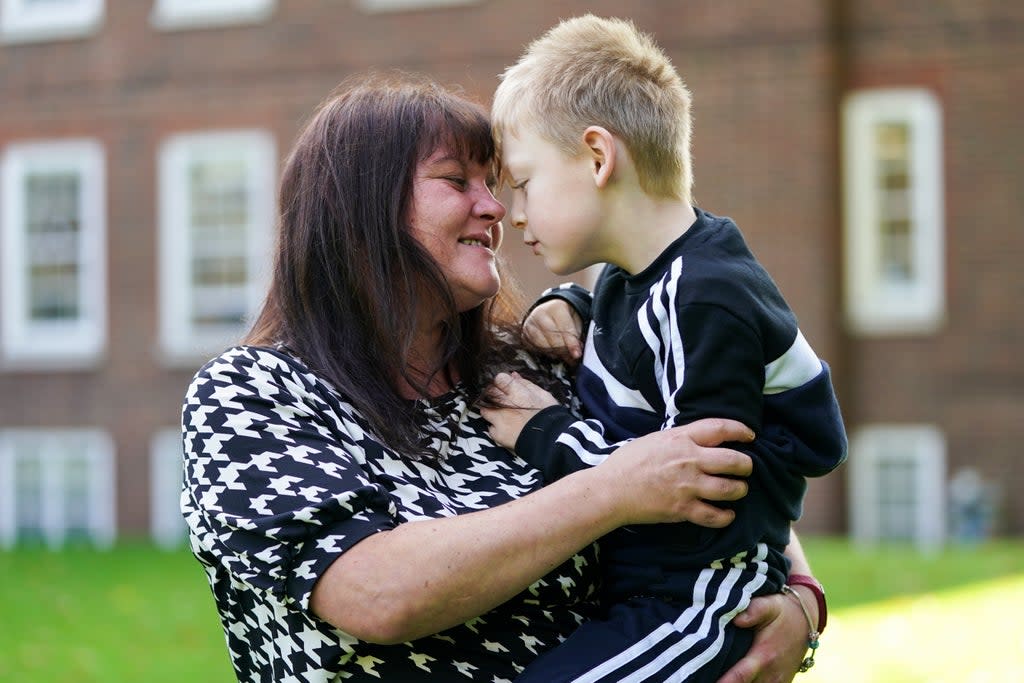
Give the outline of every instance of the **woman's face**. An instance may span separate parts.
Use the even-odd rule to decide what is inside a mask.
[[[502,237],[501,221],[505,214],[505,208],[491,193],[495,183],[490,166],[454,157],[443,146],[417,164],[409,220],[414,236],[435,260],[446,278],[459,312],[470,310],[497,294],[500,284],[495,255]]]

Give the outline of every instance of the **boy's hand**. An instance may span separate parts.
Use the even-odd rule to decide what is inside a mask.
[[[565,300],[556,298],[544,302],[536,306],[529,314],[523,324],[523,332],[526,340],[542,350],[571,366],[575,366],[580,361],[583,351],[583,322],[578,313]]]
[[[512,451],[523,428],[530,418],[544,408],[558,404],[557,400],[547,391],[530,381],[514,373],[499,373],[487,391],[488,396],[501,407],[493,408],[481,408],[481,414],[491,425],[488,431],[496,443]]]

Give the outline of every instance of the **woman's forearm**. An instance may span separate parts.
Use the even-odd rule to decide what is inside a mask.
[[[798,574],[802,575],[813,576],[809,563],[801,544],[795,532],[791,530],[791,539],[785,550],[785,554],[790,561],[790,575]],[[808,612],[812,626],[820,623],[819,608],[816,595],[808,586],[795,585],[790,587],[800,595],[803,606]]]
[[[325,572],[313,589],[312,610],[322,618],[362,640],[384,643],[400,642],[431,634],[478,616],[504,602],[569,558],[572,554],[620,525],[688,520],[724,527],[733,514],[708,505],[705,500],[733,500],[745,494],[745,482],[716,475],[749,475],[750,459],[735,450],[702,447],[746,438],[747,430],[736,422],[713,420],[652,434],[625,445],[601,465],[571,475],[525,497],[494,508],[455,517],[405,523],[392,530],[371,535],[342,554]]]
[[[383,643],[401,642],[428,635],[466,621],[503,603],[616,525],[615,503],[604,494],[595,468],[567,478],[526,497],[491,509],[448,518],[411,522],[367,538],[340,556],[324,573],[313,592],[312,607],[319,616],[360,639]]]
[[[795,530],[791,530],[791,536],[790,541],[785,550],[785,555],[790,561],[790,574],[798,574],[811,575],[811,568]]]

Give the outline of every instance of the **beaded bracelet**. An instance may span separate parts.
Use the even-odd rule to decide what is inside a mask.
[[[788,585],[782,585],[782,592],[795,598],[806,618],[809,628],[807,643],[810,653],[801,663],[798,670],[800,672],[806,672],[814,666],[816,650],[819,646],[819,639],[820,633],[817,629],[799,593]]]

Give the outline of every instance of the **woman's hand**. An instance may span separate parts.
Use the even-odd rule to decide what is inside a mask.
[[[603,463],[591,469],[598,475],[609,477],[608,489],[621,497],[620,505],[628,517],[620,524],[655,523],[689,521],[706,527],[721,528],[733,521],[736,513],[713,506],[712,502],[737,500],[747,494],[747,482],[733,477],[746,477],[751,473],[752,462],[748,455],[719,445],[725,442],[747,442],[753,439],[754,433],[740,422],[716,418],[706,418],[686,425],[663,430],[639,437],[621,446]]]
[[[720,679],[718,683],[787,683],[792,681],[807,653],[808,645],[809,624],[796,600],[782,593],[754,598],[747,609],[734,619],[735,626],[755,629],[754,641],[748,653]],[[812,620],[817,618],[813,595],[801,586],[795,588],[804,591],[801,596],[811,612]]]
[[[570,366],[575,366],[580,361],[583,351],[583,322],[578,313],[565,300],[556,298],[544,302],[536,306],[529,314],[523,324],[523,333],[526,340],[542,351],[560,360]]]

